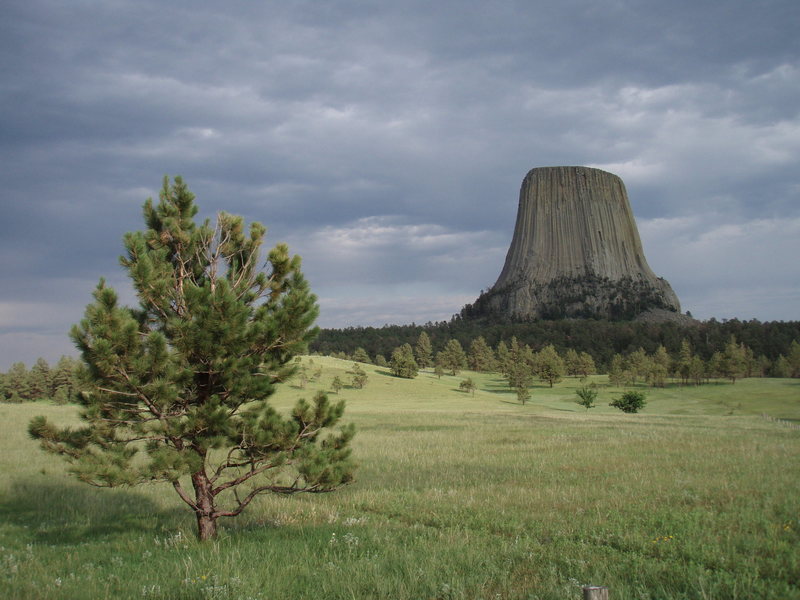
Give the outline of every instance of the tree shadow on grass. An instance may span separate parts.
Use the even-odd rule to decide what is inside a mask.
[[[24,537],[30,536],[30,541],[54,545],[87,542],[133,532],[158,534],[165,530],[173,530],[192,514],[178,507],[165,509],[143,494],[124,489],[113,489],[98,488],[73,482],[17,480],[11,484],[9,491],[0,497],[0,520],[5,523],[20,528]]]

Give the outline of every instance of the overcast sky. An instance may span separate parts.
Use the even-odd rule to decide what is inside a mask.
[[[355,1],[3,0],[0,13],[0,366],[74,352],[66,332],[80,318],[101,275],[133,301],[118,261],[123,233],[142,228],[141,204],[157,194],[163,175],[183,175],[206,217],[222,209],[266,224],[268,246],[283,240],[303,258],[304,270],[320,301],[322,327],[446,320],[497,280],[512,236],[521,181],[536,166],[585,165],[612,171],[625,181],[650,267],[671,283],[685,309],[700,319],[800,320],[800,3],[796,0],[699,0]]]

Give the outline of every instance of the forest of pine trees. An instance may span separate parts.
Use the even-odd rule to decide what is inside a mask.
[[[570,347],[560,352],[553,343],[531,347],[513,335],[507,344],[502,338],[493,349],[482,335],[468,342],[466,352],[457,338],[448,339],[439,351],[435,351],[428,333],[423,330],[414,344],[406,342],[392,349],[392,374],[403,377],[414,377],[418,373],[416,367],[433,366],[437,374],[457,375],[460,370],[468,368],[480,372],[496,372],[504,375],[512,389],[526,389],[534,377],[552,386],[566,376],[575,376],[583,379],[592,374],[607,373],[613,385],[632,385],[646,383],[654,387],[663,387],[669,379],[687,385],[698,385],[714,379],[726,379],[734,384],[737,379],[751,377],[800,377],[800,343],[793,339],[785,353],[773,358],[757,353],[733,334],[710,354],[695,348],[689,338],[684,337],[671,353],[663,343],[648,351],[641,347],[625,352],[616,352],[604,363],[598,363],[591,353]],[[372,360],[365,348],[360,345],[352,356],[342,349],[329,354],[340,359],[379,364]],[[400,365],[415,363],[413,368],[402,369]]]
[[[461,370],[503,374],[512,389],[525,390],[535,378],[552,385],[568,375],[583,378],[593,374],[608,374],[611,385],[632,385],[643,383],[660,388],[670,380],[686,385],[698,385],[723,378],[733,383],[739,378],[760,377],[800,377],[800,331],[797,323],[763,324],[736,322],[708,323],[683,331],[689,334],[676,341],[673,336],[681,331],[669,325],[613,324],[601,322],[553,321],[520,326],[516,329],[488,328],[471,339],[462,337],[463,330],[447,324],[377,328],[354,328],[342,330],[324,330],[312,350],[314,354],[325,354],[356,363],[353,370],[358,385],[364,386],[358,363],[370,363],[390,368],[396,376],[414,378],[420,369],[433,368],[437,374],[457,375]],[[23,362],[14,363],[6,372],[0,372],[0,402],[51,400],[57,403],[69,403],[77,392],[76,374],[78,360],[63,355],[53,367],[40,357],[29,369]],[[584,330],[605,332],[605,336],[589,337]],[[351,341],[358,344],[350,353],[346,349]],[[506,331],[514,333],[507,338],[496,337]],[[305,370],[301,370],[299,382],[304,383]],[[537,342],[533,335],[544,332]],[[446,338],[448,330],[457,335]],[[486,338],[498,340],[492,345]]]
[[[714,363],[725,350],[732,336],[748,350],[747,371],[750,375],[782,377],[800,375],[797,371],[797,344],[800,339],[800,322],[768,322],[731,320],[723,321],[710,320],[689,326],[667,323],[652,324],[648,323],[581,320],[534,321],[518,323],[472,321],[454,317],[451,321],[418,325],[371,327],[353,327],[342,329],[323,329],[309,348],[317,354],[351,358],[358,347],[370,357],[391,355],[395,349],[405,344],[412,345],[420,368],[433,367],[436,355],[445,350],[451,340],[456,340],[467,353],[468,368],[479,371],[491,371],[496,369],[487,367],[484,346],[497,351],[500,341],[508,345],[513,336],[537,352],[551,345],[564,360],[573,365],[578,355],[593,372],[608,373],[616,355],[625,356],[641,351],[652,356],[661,346],[672,361],[677,361],[685,341],[691,349],[695,362]]]
[[[0,401],[9,402],[18,402],[40,400],[51,400],[61,404],[69,402],[73,398],[77,388],[75,377],[76,368],[78,363],[76,359],[68,356],[62,356],[52,368],[45,359],[39,358],[29,370],[23,362],[15,362],[6,373],[0,373]]]

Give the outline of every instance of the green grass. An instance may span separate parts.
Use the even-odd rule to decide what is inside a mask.
[[[339,395],[349,403],[345,418],[359,427],[354,444],[359,467],[355,484],[328,496],[263,497],[237,519],[225,521],[219,540],[202,545],[194,540],[194,518],[167,485],[118,490],[95,489],[67,478],[62,461],[41,452],[24,434],[28,419],[41,413],[64,422],[74,418],[74,409],[43,404],[1,405],[0,470],[0,598],[323,599],[370,598],[415,599],[581,599],[581,583],[609,585],[613,599],[800,598],[800,430],[789,422],[800,420],[800,381],[753,379],[695,387],[672,386],[648,391],[648,405],[641,414],[625,415],[607,404],[623,390],[600,384],[598,407],[587,411],[573,401],[580,382],[571,378],[553,387],[535,385],[530,403],[521,407],[499,377],[472,373],[438,378],[426,371],[413,381],[391,377],[386,368],[365,367],[371,379],[363,390],[344,388]],[[274,401],[285,408],[344,374],[352,364],[314,356],[315,365],[324,367],[322,379],[302,389],[286,384]],[[474,396],[457,390],[460,380],[470,375],[479,386]]]

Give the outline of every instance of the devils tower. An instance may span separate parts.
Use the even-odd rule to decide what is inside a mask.
[[[633,319],[644,314],[657,315],[662,319],[680,315],[680,303],[668,282],[656,276],[647,264],[624,184],[618,176],[598,169],[574,166],[532,168],[522,182],[515,231],[501,274],[492,288],[461,313],[465,316],[493,315],[516,319],[580,317],[588,318]]]

